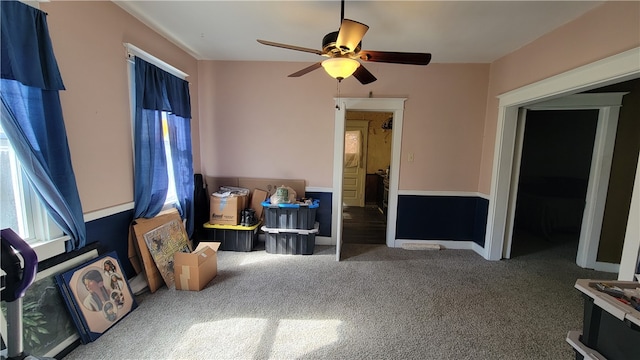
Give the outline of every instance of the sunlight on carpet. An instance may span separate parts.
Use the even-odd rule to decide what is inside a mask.
[[[342,322],[339,320],[280,320],[279,324],[275,337],[271,353],[269,358],[288,359],[296,358],[310,353],[334,342],[338,341],[338,329]]]
[[[257,252],[250,253],[251,256],[247,256],[240,261],[239,266],[245,266],[260,263],[276,262],[283,259],[281,256],[277,256],[264,252],[255,256]]]
[[[297,320],[289,319],[274,321],[269,319],[251,318],[232,318],[219,321],[202,323],[191,326],[176,342],[174,351],[171,355],[171,359],[197,358],[217,358],[232,359],[246,357],[246,354],[253,354],[258,358],[261,350],[269,349],[270,358],[297,358],[311,353],[338,340],[338,330],[343,321],[333,319],[325,320]]]
[[[268,319],[244,318],[231,318],[225,320],[196,324],[190,327],[176,342],[174,352],[171,357],[173,359],[196,358],[240,358],[249,353],[254,353],[257,351],[261,335],[266,329],[268,324]]]

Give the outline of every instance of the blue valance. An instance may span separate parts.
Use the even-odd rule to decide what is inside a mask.
[[[24,85],[45,90],[65,90],[53,51],[46,19],[46,13],[18,1],[1,1],[1,17],[0,24],[2,28],[0,43],[1,51],[0,56],[1,62],[0,66],[1,78],[11,80],[16,80]],[[42,71],[33,71],[38,68]]]
[[[142,96],[142,108],[148,110],[165,111],[187,119],[191,119],[190,95],[187,81],[170,74],[154,65],[136,57],[135,60],[136,86],[140,89],[144,89]]]

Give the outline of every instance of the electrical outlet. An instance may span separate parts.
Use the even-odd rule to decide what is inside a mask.
[[[413,162],[414,160],[414,153],[409,153],[408,156],[408,162]]]

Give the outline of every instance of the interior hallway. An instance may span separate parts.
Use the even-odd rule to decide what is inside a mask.
[[[375,205],[367,205],[363,207],[349,207],[345,206],[343,210],[343,235],[342,237],[343,243],[360,244],[385,244],[386,224],[386,218]]]

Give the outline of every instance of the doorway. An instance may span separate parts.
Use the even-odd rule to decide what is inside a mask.
[[[511,209],[509,205],[511,200],[513,187],[512,170],[515,151],[515,141],[517,130],[519,109],[523,106],[537,103],[544,100],[556,99],[579,90],[586,91],[600,87],[636,78],[640,75],[640,69],[637,61],[640,48],[635,48],[610,57],[555,76],[499,96],[497,135],[492,174],[491,193],[487,221],[486,242],[484,252],[484,258],[491,260],[498,260],[503,258],[504,245],[510,241],[508,238],[513,226],[508,220]],[[632,255],[624,256],[619,267],[632,268],[627,263],[635,262]],[[591,242],[588,247],[583,248],[584,257],[591,252]],[[636,244],[639,240],[625,237],[625,249],[628,240]],[[634,198],[640,189],[634,189]]]
[[[509,225],[503,251],[504,258],[510,258],[518,189],[519,172],[523,142],[523,135],[528,111],[535,110],[594,110],[597,115],[594,144],[591,154],[591,160],[586,187],[586,192],[576,259],[576,263],[583,268],[594,268],[602,223],[602,216],[605,206],[611,166],[611,160],[615,141],[619,110],[623,96],[627,93],[591,93],[571,95],[556,99],[529,105],[520,109],[520,114],[516,126],[517,132],[512,171],[512,187],[509,196],[507,221]],[[549,222],[551,217],[546,214],[544,221]],[[549,212],[549,208],[544,208],[544,212]]]
[[[336,98],[336,104],[334,134],[334,155],[333,178],[332,209],[332,233],[335,237],[336,251],[336,260],[341,261],[342,242],[343,204],[342,198],[344,161],[344,142],[346,118],[346,111],[351,110],[391,112],[393,115],[393,128],[391,144],[391,159],[388,177],[388,206],[386,214],[386,246],[395,247],[398,193],[399,171],[404,105],[406,98]]]
[[[391,149],[393,113],[389,112],[355,111],[349,110],[346,114],[345,139],[345,156],[343,174],[343,226],[342,231],[344,243],[355,244],[375,244],[384,245],[386,241],[386,205],[385,194],[388,194],[388,182],[387,175],[391,160]]]
[[[571,262],[575,261],[582,221],[599,110],[537,110],[527,111],[522,149],[520,159],[518,187],[510,258],[529,255],[533,253],[549,250],[559,252]]]

